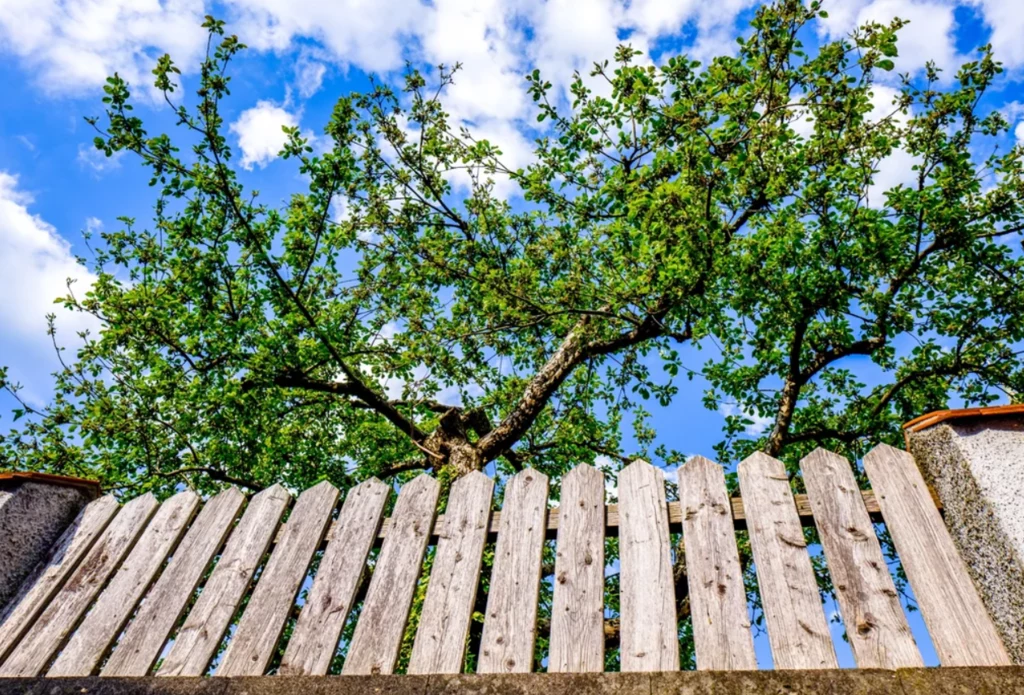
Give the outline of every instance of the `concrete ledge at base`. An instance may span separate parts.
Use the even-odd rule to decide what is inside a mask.
[[[535,674],[513,675],[265,677],[243,678],[138,678],[0,679],[0,695],[383,695],[439,695],[447,693],[466,693],[472,695],[903,695],[1005,695],[1024,692],[1024,667],[954,668],[910,669],[897,671],[863,670],[708,672],[637,674]]]

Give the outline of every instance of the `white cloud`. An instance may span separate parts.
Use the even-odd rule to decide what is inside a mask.
[[[98,149],[91,143],[81,143],[78,148],[76,160],[81,167],[90,169],[97,175],[120,168],[121,165],[120,160],[125,153],[123,150],[115,152],[109,157],[102,151]]]
[[[3,0],[0,4],[0,46],[23,60],[40,86],[50,93],[81,93],[93,90],[115,71],[133,84],[149,84],[152,80],[151,70],[157,56],[168,52],[182,65],[194,70],[205,48],[205,32],[200,26],[205,10],[203,0]]]
[[[1014,131],[1015,136],[1018,144],[1024,145],[1024,121],[1020,121],[1017,125]]]
[[[756,0],[537,0],[335,0],[226,0],[219,13],[229,20],[228,28],[256,50],[287,53],[303,42],[302,56],[314,41],[316,60],[298,58],[297,87],[307,97],[318,89],[328,62],[384,73],[400,70],[407,57],[429,63],[462,61],[466,68],[456,93],[461,117],[519,114],[525,105],[521,74],[538,65],[554,81],[567,81],[573,69],[588,70],[593,61],[608,58],[622,37],[644,51],[659,38],[681,35],[688,25],[696,36],[685,52],[700,59],[735,51],[736,20],[740,13],[758,4]],[[134,84],[151,82],[150,70],[158,55],[169,52],[187,74],[195,72],[205,49],[205,32],[200,26],[204,14],[218,11],[208,0],[1,0],[0,47],[23,60],[46,91],[61,93],[95,90],[115,70]],[[1015,0],[826,0],[829,17],[820,22],[824,36],[841,37],[863,21],[888,21],[897,16],[912,21],[901,33],[898,69],[918,69],[926,59],[935,59],[950,78],[960,58],[955,50],[955,7],[976,7],[989,28],[998,57],[1012,67],[1024,64],[1024,14]]]
[[[287,135],[282,131],[283,126],[294,127],[298,125],[298,117],[270,101],[260,100],[255,107],[242,112],[237,121],[230,126],[230,130],[237,136],[242,155],[241,166],[251,170],[254,165],[263,168],[276,158],[287,141]]]
[[[868,203],[875,208],[885,204],[885,192],[901,184],[907,185],[914,181],[916,173],[912,168],[921,160],[902,149],[898,148],[878,164],[878,170],[873,178],[873,182],[868,191]],[[871,99],[872,109],[865,117],[870,121],[877,121],[890,116],[898,126],[905,126],[913,112],[900,112],[894,101],[899,97],[899,92],[893,88],[877,84],[872,87],[873,91]]]
[[[421,30],[421,42],[424,58],[432,65],[444,64],[450,66],[461,61],[462,68],[455,77],[455,84],[449,91],[445,104],[460,120],[474,120],[480,118],[517,118],[525,115],[528,102],[523,74],[526,68],[525,41],[521,28],[514,23],[514,8],[502,0],[438,0]]]
[[[822,33],[829,38],[840,38],[867,22],[888,23],[896,17],[910,21],[898,34],[897,46],[899,52],[892,75],[894,81],[900,72],[918,72],[922,70],[926,61],[933,60],[944,72],[942,78],[947,81],[952,79],[962,60],[955,47],[955,33],[954,4],[943,0],[829,0],[824,5],[829,17],[820,21]]]
[[[307,37],[317,40],[343,64],[352,64],[371,71],[391,71],[401,67],[408,42],[424,23],[430,8],[418,0],[337,0],[331,3],[313,0],[228,0],[234,18],[232,30],[245,38],[245,43],[257,49],[283,51],[290,48],[295,37]]]
[[[744,418],[752,421],[752,424],[747,425],[744,430],[745,434],[754,437],[760,437],[774,422],[774,418],[770,416],[762,416],[743,410],[739,410],[735,404],[727,403],[722,403],[719,408],[719,413],[724,417],[728,417],[736,415],[740,415]]]
[[[974,0],[971,4],[980,7],[985,22],[991,29],[991,34],[988,40],[992,45],[997,58],[1008,66],[1017,67],[1024,65],[1024,41],[1020,40],[1024,32],[1024,10],[1019,0]]]
[[[327,69],[325,64],[313,58],[307,53],[302,53],[297,61],[295,66],[296,86],[302,98],[308,99],[318,92],[321,87]]]
[[[45,316],[50,313],[57,314],[58,341],[67,346],[76,333],[86,329],[96,332],[99,326],[96,320],[86,314],[67,312],[53,300],[68,293],[67,282],[69,278],[75,281],[72,287],[76,295],[81,297],[95,280],[95,276],[76,262],[66,240],[61,237],[53,226],[28,210],[34,199],[19,188],[18,177],[0,170],[0,278],[0,325],[4,326],[0,339],[4,361],[11,369],[12,378],[26,382],[27,393],[36,404],[42,400],[32,386],[43,381],[46,374],[54,365],[42,355],[52,354],[51,339],[46,333],[47,326]]]

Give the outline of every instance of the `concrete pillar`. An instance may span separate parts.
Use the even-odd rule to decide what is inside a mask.
[[[84,505],[99,494],[99,483],[83,479],[32,473],[0,473],[0,609],[12,598],[25,578],[47,555],[49,550],[60,535],[75,518]]]
[[[904,426],[908,447],[927,481],[935,490],[943,505],[945,522],[994,621],[1014,662],[1024,665],[1024,404],[998,407],[943,411],[920,417]]]

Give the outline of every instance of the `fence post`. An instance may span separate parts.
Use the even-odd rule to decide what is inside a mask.
[[[904,426],[908,449],[942,502],[946,524],[1013,661],[1024,666],[1024,404],[998,407],[940,411],[917,418]]]
[[[12,598],[25,578],[46,556],[52,545],[73,520],[85,504],[99,495],[99,484],[91,480],[36,473],[0,473],[0,610]]]

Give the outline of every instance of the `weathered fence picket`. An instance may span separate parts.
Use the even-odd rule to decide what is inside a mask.
[[[479,580],[494,485],[491,479],[479,472],[473,472],[458,480],[452,487],[446,510],[445,525],[439,532],[440,536],[408,668],[410,674],[458,673],[462,670],[473,605]]]
[[[148,493],[125,504],[61,589],[42,612],[20,642],[0,667],[0,676],[39,676],[75,628],[83,615],[130,550],[159,505],[154,496]]]
[[[635,461],[620,472],[618,482],[620,525],[619,531],[621,599],[621,670],[628,672],[678,671],[680,664],[677,618],[665,487],[663,473],[644,461]]]
[[[742,574],[723,471],[720,465],[697,455],[678,470],[679,492],[684,513],[683,530],[686,564],[696,656],[696,665],[698,670],[752,670],[757,668]]]
[[[414,674],[454,674],[463,670],[487,542],[497,539],[476,658],[478,673],[525,673],[544,665],[551,672],[599,672],[605,668],[606,622],[606,539],[618,536],[620,670],[673,671],[681,666],[676,584],[687,587],[698,670],[743,670],[757,668],[736,531],[748,531],[774,662],[777,669],[837,668],[837,660],[805,541],[804,527],[815,523],[858,667],[892,669],[922,665],[873,525],[884,517],[943,665],[1001,665],[1010,660],[950,538],[927,486],[909,454],[880,445],[863,462],[875,491],[860,490],[849,461],[819,449],[801,461],[806,495],[795,495],[782,462],[756,453],[737,467],[741,498],[729,498],[721,465],[694,456],[676,472],[680,500],[668,502],[663,471],[639,460],[619,472],[617,505],[606,504],[604,474],[590,465],[580,465],[563,477],[559,503],[550,502],[547,476],[525,468],[505,482],[501,511],[491,509],[495,481],[478,472],[462,477],[447,492],[444,515],[436,516],[442,490],[437,480],[424,474],[402,485],[390,519],[383,516],[394,487],[372,478],[350,489],[332,525],[339,492],[325,481],[300,494],[282,526],[292,495],[276,485],[250,499],[231,488],[203,503],[186,491],[160,504],[148,494],[119,507],[111,496],[89,503],[0,615],[0,676],[62,675],[149,676],[162,656],[156,676],[202,676],[226,641],[216,675],[263,675],[282,649],[281,636],[289,617],[297,615],[277,672],[289,675],[325,675],[341,645],[347,648],[343,674],[388,674],[395,670],[403,643],[411,646],[407,671]],[[544,542],[554,540],[553,597],[547,663],[534,663]],[[371,548],[384,538],[348,645],[338,644],[365,579]],[[317,549],[324,550],[304,604],[296,608],[297,596]],[[428,582],[414,633],[406,627],[418,583]],[[673,552],[685,552],[685,575],[673,576]],[[422,575],[429,544],[437,543],[429,578]],[[673,548],[670,533],[681,533],[683,542]]]
[[[124,626],[136,604],[141,598],[186,529],[200,502],[199,497],[191,491],[184,491],[169,499],[161,505],[134,546],[92,608],[63,649],[47,673],[51,676],[86,676],[91,674]]]
[[[325,675],[335,654],[340,635],[358,589],[367,559],[382,519],[390,488],[374,477],[351,489],[347,496],[307,600],[306,606],[299,616],[282,661],[280,672],[285,675]]]
[[[392,529],[381,550],[343,669],[344,674],[392,674],[398,656],[422,562],[433,525],[440,490],[437,481],[426,475],[421,475],[405,485],[398,497],[392,519]]]
[[[847,459],[819,448],[801,461],[804,482],[815,514],[816,525],[836,592],[841,614],[846,626],[849,643],[858,666],[862,668],[901,668],[923,666],[922,660],[910,630],[877,538],[859,492],[852,468]]]
[[[226,676],[262,675],[269,664],[314,554],[328,526],[339,492],[334,486],[325,481],[307,490],[300,495],[286,523],[284,536],[270,557],[216,671],[217,675]]]
[[[247,590],[254,574],[268,549],[291,497],[283,487],[276,485],[260,492],[252,498],[241,520],[233,531],[223,552],[203,590],[176,636],[175,642],[157,673],[158,676],[200,676],[205,673]]]
[[[478,665],[478,673],[523,673],[532,671],[539,589],[548,497],[548,477],[533,469],[525,469],[510,479],[505,488],[502,521],[495,553]]]
[[[211,498],[205,505],[174,553],[173,557],[149,593],[103,668],[103,676],[144,676],[148,675],[170,633],[215,555],[222,545],[245,501],[244,495],[236,488],[229,488]]]
[[[604,599],[605,480],[601,472],[589,465],[579,465],[563,477],[560,504],[561,517],[558,532],[548,671],[553,672],[599,672],[604,670]]]
[[[941,663],[948,666],[1008,665],[1010,660],[990,618],[983,605],[946,528],[928,493],[923,477],[909,454],[886,445],[880,445],[864,456],[864,467],[879,499],[887,524],[922,613]]]
[[[47,561],[27,578],[21,588],[0,616],[0,662],[2,662],[62,586],[69,575],[76,570],[80,561],[101,535],[119,510],[118,504],[113,496],[108,495],[90,502],[57,541]]]
[[[788,476],[782,462],[761,453],[756,453],[740,463],[738,468],[740,488],[749,517],[748,528],[775,669],[807,669],[838,668],[837,662],[803,532],[793,500]]]

